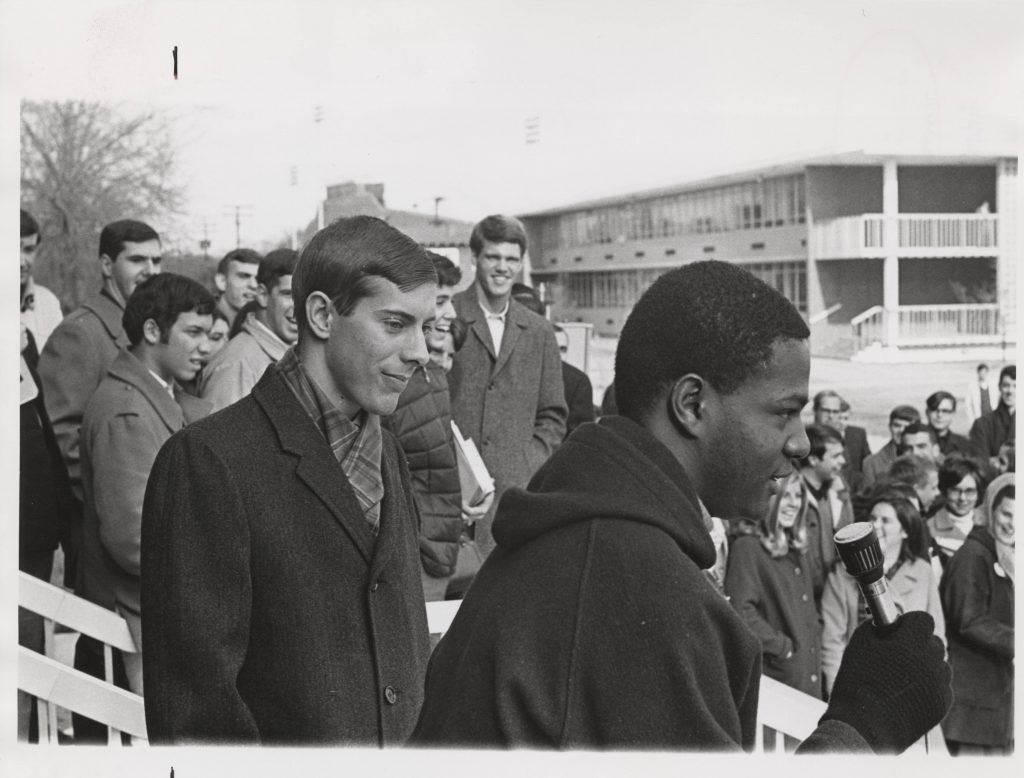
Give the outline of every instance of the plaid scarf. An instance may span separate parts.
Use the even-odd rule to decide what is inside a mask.
[[[363,411],[353,420],[337,408],[320,386],[312,379],[300,363],[294,348],[289,348],[277,364],[282,377],[329,444],[335,457],[349,481],[374,535],[379,531],[381,502],[384,492],[381,469],[382,435],[379,416]]]

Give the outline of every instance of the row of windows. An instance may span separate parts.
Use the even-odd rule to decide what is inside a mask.
[[[544,298],[553,300],[560,308],[586,309],[605,308],[631,309],[640,297],[666,269],[637,269],[630,270],[551,274],[534,274],[534,284],[544,283]],[[806,263],[800,261],[745,264],[743,267],[787,297],[801,313],[807,314],[807,292]]]
[[[803,174],[799,174],[699,191],[684,193],[546,217],[542,221],[540,227],[544,253],[566,247],[747,229],[800,224],[805,222],[805,191]]]

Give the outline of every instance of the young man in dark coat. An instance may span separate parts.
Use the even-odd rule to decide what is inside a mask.
[[[497,548],[485,562],[451,626],[430,660],[424,707],[411,744],[486,747],[740,749],[753,747],[761,668],[761,643],[703,574],[715,561],[711,516],[761,518],[771,495],[810,447],[799,415],[807,400],[809,361],[806,324],[786,299],[742,269],[722,262],[701,262],[666,273],[640,298],[622,331],[616,358],[616,394],[621,414],[579,428],[533,477],[527,488],[506,491],[493,526]],[[897,628],[881,636],[867,623],[851,639],[827,713],[804,749],[903,750],[942,718],[950,703],[949,672],[929,614],[904,614]]]
[[[998,385],[1000,400],[996,409],[983,415],[974,422],[970,431],[970,440],[977,454],[987,459],[989,463],[1001,473],[1010,468],[1015,446],[1015,392],[1016,376],[1015,365],[1008,365],[1001,370]]]
[[[249,396],[173,436],[159,453],[147,490],[143,514],[142,597],[145,696],[148,733],[153,742],[199,741],[326,744],[398,745],[410,735],[419,712],[429,643],[420,575],[418,516],[405,459],[394,437],[380,426],[380,416],[392,413],[413,372],[428,361],[424,332],[434,318],[437,281],[431,262],[419,245],[377,218],[358,217],[338,220],[314,236],[302,252],[293,280],[299,343],[266,371]]]

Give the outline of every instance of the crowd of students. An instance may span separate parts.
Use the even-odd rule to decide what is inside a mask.
[[[192,558],[225,552],[223,566],[234,560],[224,548],[185,548],[167,511],[206,481],[223,501],[230,472],[192,471],[165,443],[195,421],[227,407],[241,419],[241,399],[259,395],[255,388],[278,371],[332,445],[375,542],[383,514],[395,508],[382,481],[389,449],[373,429],[374,412],[400,445],[415,504],[421,601],[461,598],[495,545],[491,524],[503,493],[526,483],[575,428],[615,409],[612,396],[595,409],[589,378],[560,359],[566,343],[533,290],[515,282],[526,251],[526,230],[511,216],[489,216],[474,227],[470,245],[476,272],[473,282],[457,295],[461,271],[445,257],[425,252],[437,290],[424,332],[428,355],[406,376],[372,361],[334,366],[326,350],[323,375],[378,374],[395,399],[385,412],[362,406],[351,430],[332,420],[316,381],[305,382],[304,359],[297,346],[303,326],[329,344],[336,333],[329,315],[320,323],[292,298],[301,281],[297,251],[232,251],[217,266],[215,295],[193,280],[161,272],[160,236],[146,224],[128,219],[105,226],[98,242],[103,289],[62,320],[45,311],[48,291],[32,283],[30,262],[42,235],[37,222],[22,210],[22,332],[21,569],[48,579],[58,543],[64,552],[66,587],[124,616],[141,651],[117,664],[115,680],[145,697],[153,739],[247,738],[252,729],[196,730],[195,711],[215,704],[216,684],[204,693],[198,673],[227,639],[228,625],[202,593],[208,575],[211,599],[243,594],[204,569],[186,581]],[[1013,595],[1013,505],[1015,369],[1003,369],[996,388],[982,372],[966,395],[975,418],[968,438],[949,429],[957,398],[942,390],[926,399],[927,424],[910,405],[893,409],[887,446],[872,455],[863,429],[848,423],[850,408],[835,391],[814,397],[815,423],[806,430],[810,448],[759,521],[707,517],[719,554],[707,574],[761,641],[765,673],[819,698],[831,691],[845,646],[867,613],[852,581],[836,563],[832,532],[854,520],[872,521],[881,540],[891,587],[901,608],[932,613],[936,635],[946,641],[958,682],[956,703],[944,726],[951,751],[1012,749]],[[451,421],[476,444],[495,483],[494,491],[473,505],[461,492]],[[76,648],[75,667],[101,676],[102,647],[83,635]],[[361,222],[344,228],[347,241],[396,241],[391,229]],[[19,613],[19,640],[40,650],[42,625],[31,613]],[[103,741],[106,729],[76,715],[75,742]],[[222,454],[258,480],[261,474],[245,445]],[[271,717],[262,738],[292,740],[299,720],[283,723]],[[404,739],[416,719],[407,710],[393,734],[382,724],[381,743]],[[19,696],[19,735],[32,737],[31,701]],[[175,596],[211,605],[207,616],[222,623],[192,621],[191,605]],[[413,314],[388,310],[388,327],[409,329]],[[403,658],[410,673],[426,660],[417,649]],[[192,668],[171,649],[187,639]],[[386,703],[395,707],[401,686],[385,686]],[[344,317],[348,309],[343,295],[328,301]],[[375,724],[364,734],[341,739],[374,740]],[[349,307],[371,292],[359,287]],[[395,256],[413,249],[398,241]],[[366,387],[345,385],[357,397]]]
[[[913,405],[898,405],[889,416],[890,441],[871,454],[864,430],[848,423],[849,407],[835,391],[821,391],[814,399],[814,424],[806,429],[811,448],[759,522],[732,521],[724,592],[762,642],[765,673],[812,696],[827,698],[851,636],[858,625],[869,618],[867,604],[856,583],[837,560],[830,540],[834,532],[853,521],[871,522],[880,541],[888,587],[899,611],[925,611],[933,616],[936,634],[947,646],[953,671],[954,705],[941,725],[950,754],[1011,753],[1013,746],[1014,569],[1015,365],[1003,367],[997,383],[988,383],[988,366],[982,365],[967,392],[978,414],[966,436],[950,430],[958,399],[943,389],[926,398],[924,420]]]

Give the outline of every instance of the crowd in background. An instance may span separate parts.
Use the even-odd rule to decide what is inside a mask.
[[[965,393],[971,428],[950,430],[958,400],[949,386],[928,395],[892,409],[889,419],[890,440],[874,453],[852,410],[837,391],[823,391],[813,398],[814,423],[806,428],[811,452],[778,481],[769,512],[759,518],[711,517],[718,558],[706,575],[762,642],[764,673],[817,698],[827,699],[846,645],[868,610],[858,587],[837,561],[832,535],[853,520],[872,522],[883,550],[885,574],[899,609],[930,612],[954,670],[954,706],[942,726],[951,753],[1008,753],[1013,748],[1015,366],[1005,366],[995,377],[981,364]],[[142,513],[149,473],[162,446],[176,431],[249,395],[270,364],[287,363],[301,329],[291,293],[299,252],[282,248],[263,255],[246,248],[230,252],[218,263],[214,290],[162,271],[160,235],[145,223],[126,219],[105,226],[98,240],[103,289],[65,317],[52,293],[31,281],[31,260],[42,233],[31,215],[21,211],[22,396],[20,566],[28,574],[50,580],[55,549],[63,549],[65,587],[125,617],[141,650],[145,598],[140,598]],[[419,512],[420,573],[424,600],[460,599],[496,543],[490,530],[501,495],[510,488],[522,487],[576,426],[616,412],[613,387],[596,408],[588,376],[561,358],[567,351],[566,333],[547,319],[544,303],[532,288],[516,282],[526,250],[526,233],[516,218],[491,215],[476,225],[470,243],[476,277],[460,293],[461,270],[447,258],[430,253],[438,284],[434,319],[425,336],[430,359],[408,380],[395,412],[382,420],[404,452]],[[475,503],[463,490],[452,424],[475,443],[496,487]],[[101,677],[103,647],[83,635],[76,648],[75,667]],[[144,695],[142,652],[117,664],[115,681]],[[19,612],[19,641],[41,651],[43,625],[32,613]],[[75,742],[105,741],[106,729],[76,715]],[[19,692],[19,736],[34,737],[30,700]],[[375,502],[368,484],[365,509],[372,516]]]

